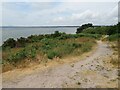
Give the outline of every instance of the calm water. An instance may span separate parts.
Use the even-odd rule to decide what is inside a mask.
[[[29,27],[13,27],[5,28],[6,27],[2,28],[2,42],[3,42],[9,38],[13,38],[16,39],[20,37],[27,37],[31,35],[47,34],[55,33],[54,32],[54,31],[58,31],[67,33],[68,34],[74,34],[76,31],[77,27],[31,27],[33,28]]]

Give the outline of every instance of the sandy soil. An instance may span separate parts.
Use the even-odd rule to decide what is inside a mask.
[[[117,88],[118,86],[118,78],[117,73],[118,75],[117,68],[114,68],[109,62],[110,59],[113,53],[113,52],[108,46],[106,43],[99,41],[98,40],[98,45],[94,53],[93,53],[89,55],[85,58],[83,58],[83,60],[77,58],[75,59],[79,59],[75,62],[68,63],[57,65],[57,64],[53,67],[48,67],[43,69],[39,69],[38,66],[30,73],[25,75],[21,75],[24,73],[24,70],[19,70],[19,73],[15,71],[11,71],[4,73],[3,74],[3,87],[6,88],[69,88],[67,87],[72,88]],[[68,59],[71,60],[72,58]]]

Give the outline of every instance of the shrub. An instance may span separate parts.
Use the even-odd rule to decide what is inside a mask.
[[[21,60],[25,58],[26,57],[26,53],[25,50],[23,50],[21,51],[9,56],[8,59],[9,62],[12,63],[16,63]]]
[[[110,35],[108,38],[109,41],[113,41],[118,40],[120,39],[120,34],[112,34],[114,35]]]
[[[4,48],[8,47],[13,48],[16,46],[16,41],[12,38],[8,38],[10,39],[6,40],[2,46]]]
[[[26,38],[20,37],[21,38],[17,39],[17,47],[25,47],[25,46],[28,41]]]
[[[53,59],[55,57],[60,57],[60,54],[56,51],[49,51],[47,52],[47,56],[49,59]]]
[[[10,55],[7,59],[10,63],[16,63],[26,58],[35,58],[36,54],[36,49],[34,48],[30,48],[26,47],[26,48],[14,54]]]

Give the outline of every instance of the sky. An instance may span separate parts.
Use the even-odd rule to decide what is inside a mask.
[[[52,26],[65,25],[63,26],[70,25],[81,25],[87,23],[92,23],[95,25],[112,25],[117,24],[118,20],[118,2],[114,0],[115,2],[111,1],[113,0],[108,0],[112,2],[94,2],[96,1],[90,2],[86,0],[85,1],[87,2],[79,2],[76,0],[73,1],[75,2],[71,1],[73,0],[65,1],[64,2],[59,0],[55,1],[55,0],[51,2],[45,1],[47,2],[2,2],[2,23],[0,23],[0,26]]]

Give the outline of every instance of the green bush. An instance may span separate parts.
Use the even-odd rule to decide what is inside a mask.
[[[53,59],[55,57],[61,57],[59,53],[56,51],[49,51],[47,52],[47,56],[49,59]]]
[[[10,38],[8,39],[3,43],[2,48],[11,47],[9,48],[14,48],[16,45],[16,40],[12,39],[14,38]]]
[[[28,47],[14,54],[10,55],[7,59],[10,63],[13,63],[11,62],[16,63],[26,58],[35,58],[36,54],[36,49],[34,48],[28,48]]]
[[[23,50],[21,51],[9,56],[8,59],[8,61],[11,63],[13,63],[11,62],[16,63],[21,60],[25,58],[26,57],[26,53],[25,50]]]
[[[114,41],[120,39],[120,34],[112,34],[114,35],[110,35],[108,38],[109,41]]]

